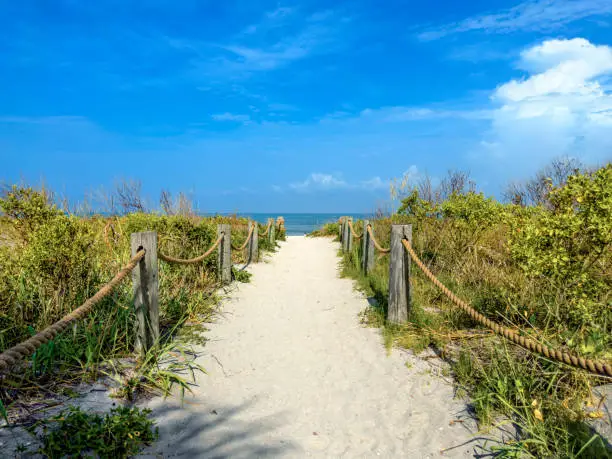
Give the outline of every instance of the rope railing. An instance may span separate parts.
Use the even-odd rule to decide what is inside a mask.
[[[361,239],[363,236],[363,232],[361,235],[357,235],[352,224],[352,221],[349,220],[348,222],[349,228],[352,234],[355,239]]]
[[[41,346],[54,338],[71,324],[87,315],[97,303],[110,294],[115,287],[132,271],[133,274],[134,308],[136,315],[136,330],[135,348],[144,354],[157,343],[159,336],[159,325],[158,258],[166,262],[187,265],[200,263],[218,248],[217,274],[222,284],[230,283],[232,279],[231,248],[231,224],[217,224],[217,231],[219,236],[210,248],[200,256],[189,259],[174,258],[159,251],[157,245],[157,234],[154,230],[131,234],[131,247],[132,259],[113,278],[80,306],[50,326],[26,340],[0,353],[0,373],[5,372],[18,361],[32,354]],[[249,255],[249,262],[258,260],[258,239],[254,238],[257,223],[253,222],[250,226],[246,242],[238,250],[244,249],[250,241],[252,243]],[[109,234],[112,230],[114,239],[116,233],[111,224],[106,224],[102,235],[106,243],[110,245]],[[273,221],[269,221],[265,235],[269,235],[272,242],[274,241]]]
[[[200,263],[212,253],[219,245],[225,236],[222,233],[212,246],[203,254],[197,257],[189,259],[185,259],[175,258],[164,254],[158,251],[158,255],[160,259],[166,262],[187,265]]]
[[[372,242],[377,250],[382,253],[390,253],[391,249],[382,247],[379,243],[374,236],[371,225],[367,225],[367,231],[370,237]]]
[[[459,298],[444,285],[425,265],[419,258],[407,239],[402,239],[402,243],[412,259],[430,281],[436,285],[454,304],[458,306],[473,319],[481,324],[514,343],[532,352],[537,353],[547,358],[603,376],[612,377],[612,365],[578,356],[549,347],[525,336],[521,335],[514,330],[503,326],[493,321],[474,309],[466,302]]]
[[[269,233],[272,223],[273,222],[269,221],[265,232],[261,234],[259,234],[259,237],[263,237],[262,238],[266,237]]]
[[[248,244],[251,240],[254,230],[254,226],[256,223],[250,227],[250,228],[246,239],[242,246],[238,247],[235,247],[233,244],[231,248],[237,251],[241,251],[245,249]]]
[[[54,338],[74,322],[81,319],[89,313],[93,307],[112,292],[115,287],[123,281],[128,274],[132,272],[145,255],[145,250],[140,250],[110,281],[103,286],[91,297],[85,301],[82,305],[53,324],[25,341],[6,350],[0,354],[0,371],[4,372],[18,361],[32,354],[41,346]]]

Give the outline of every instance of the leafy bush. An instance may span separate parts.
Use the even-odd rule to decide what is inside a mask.
[[[555,319],[561,321],[569,320],[572,326],[592,325],[606,315],[610,315],[610,286],[612,282],[612,246],[612,164],[591,173],[584,173],[569,177],[566,185],[551,189],[548,198],[551,204],[551,210],[540,213],[530,220],[513,222],[509,246],[512,255],[528,277],[549,279],[556,288],[562,290],[566,300]]]
[[[154,422],[148,419],[151,410],[141,410],[137,408],[121,407],[115,408],[103,416],[93,413],[88,413],[75,406],[63,411],[44,424],[44,434],[42,438],[43,445],[39,452],[51,458],[74,457],[81,457],[92,453],[101,458],[125,458],[137,454],[142,447],[150,444],[158,438],[158,429],[154,427]]]
[[[418,219],[435,215],[436,211],[436,206],[428,201],[420,198],[418,190],[415,187],[406,197],[401,200],[401,204],[397,211],[397,215],[404,215],[416,217]]]
[[[38,227],[56,216],[61,215],[61,211],[56,208],[49,200],[47,196],[44,192],[35,190],[30,187],[23,188],[16,185],[5,191],[0,201],[0,210],[9,218],[11,222],[17,229],[23,240],[27,240],[29,234]]]
[[[454,193],[440,205],[442,217],[461,220],[473,225],[480,225],[484,227],[501,222],[503,218],[503,214],[504,210],[503,206],[492,198],[486,198],[483,193],[478,193],[470,191],[470,192],[463,194]]]

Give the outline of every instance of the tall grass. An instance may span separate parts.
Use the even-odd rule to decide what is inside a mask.
[[[159,234],[159,251],[176,257],[187,258],[197,256],[207,250],[217,238],[217,223],[231,223],[233,243],[242,245],[247,235],[247,220],[235,217],[199,217],[190,212],[181,212],[171,215],[160,215],[141,211],[112,217],[99,216],[80,217],[58,210],[47,192],[30,188],[11,187],[0,198],[0,281],[0,351],[7,349],[53,323],[78,306],[115,275],[130,257],[130,233],[154,229]],[[14,402],[41,391],[53,391],[56,385],[97,378],[101,372],[109,372],[108,364],[132,355],[135,326],[131,283],[127,280],[95,307],[91,313],[72,328],[41,347],[13,371],[4,377],[0,385],[0,405],[5,410]],[[171,383],[186,387],[186,382],[173,376],[173,364],[160,364],[160,358],[186,351],[172,340],[185,323],[192,327],[211,318],[217,303],[216,252],[198,265],[182,266],[159,262],[159,290],[161,341],[154,355],[148,356],[133,369],[144,384],[167,393]],[[124,190],[127,210],[142,210],[141,200]],[[246,262],[246,251],[232,251],[232,261],[238,265]],[[271,244],[260,238],[260,250],[269,249]],[[181,369],[191,371],[197,367],[187,365]],[[183,198],[180,202],[183,208],[190,209]]]

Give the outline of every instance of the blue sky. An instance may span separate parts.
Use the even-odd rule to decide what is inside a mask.
[[[153,206],[162,188],[191,195],[203,211],[284,212],[367,212],[389,201],[389,180],[408,174],[412,179],[426,173],[437,179],[453,168],[468,170],[485,193],[498,194],[510,180],[525,178],[555,156],[571,155],[593,164],[612,159],[612,0],[453,1],[310,1],[102,0],[95,2],[72,0],[0,0],[0,181],[44,182],[75,201],[126,178],[141,180]]]

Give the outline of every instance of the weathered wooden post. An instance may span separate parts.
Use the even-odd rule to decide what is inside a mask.
[[[346,250],[349,254],[352,251],[354,238],[353,237],[353,233],[351,229],[352,221],[353,223],[353,219],[352,217],[348,217],[347,228],[347,237]]]
[[[218,224],[218,231],[217,233],[218,237],[224,236],[218,247],[218,256],[217,269],[218,277],[222,284],[226,284],[230,283],[232,278],[231,265],[231,224]]]
[[[338,239],[341,243],[343,239],[343,232],[344,218],[346,217],[340,217],[339,222],[338,220],[339,226],[339,230]]]
[[[134,303],[136,318],[136,332],[135,347],[137,352],[144,356],[159,340],[159,314],[158,281],[157,242],[157,232],[150,232],[131,233],[131,253],[134,257],[139,250],[145,249],[145,255],[140,261],[138,265],[132,272]]]
[[[363,272],[367,275],[372,269],[374,265],[375,248],[368,231],[368,227],[370,224],[369,220],[364,220],[363,224],[362,249],[362,268]]]
[[[373,238],[368,231],[368,226],[372,226],[368,223],[364,229],[364,234],[367,234],[367,257],[365,266],[366,274],[368,274],[374,269],[376,257],[375,259],[375,247],[374,243]],[[370,227],[371,230],[373,234],[373,227]]]
[[[407,239],[411,244],[412,240],[412,225],[392,225],[391,232],[389,284],[388,321],[392,323],[403,323],[407,321],[409,316],[411,303],[410,278],[410,257],[402,243],[402,239]]]
[[[348,234],[350,231],[350,229],[348,225],[348,217],[345,217],[343,227],[342,249],[343,253],[348,251]]]
[[[253,231],[249,245],[249,262],[258,262],[258,238],[259,240],[258,231],[259,229],[257,221],[250,220],[250,224],[253,228]]]
[[[275,243],[275,225],[274,218],[270,218],[268,219],[269,229],[269,233],[268,238],[269,236],[269,241],[273,246]]]

